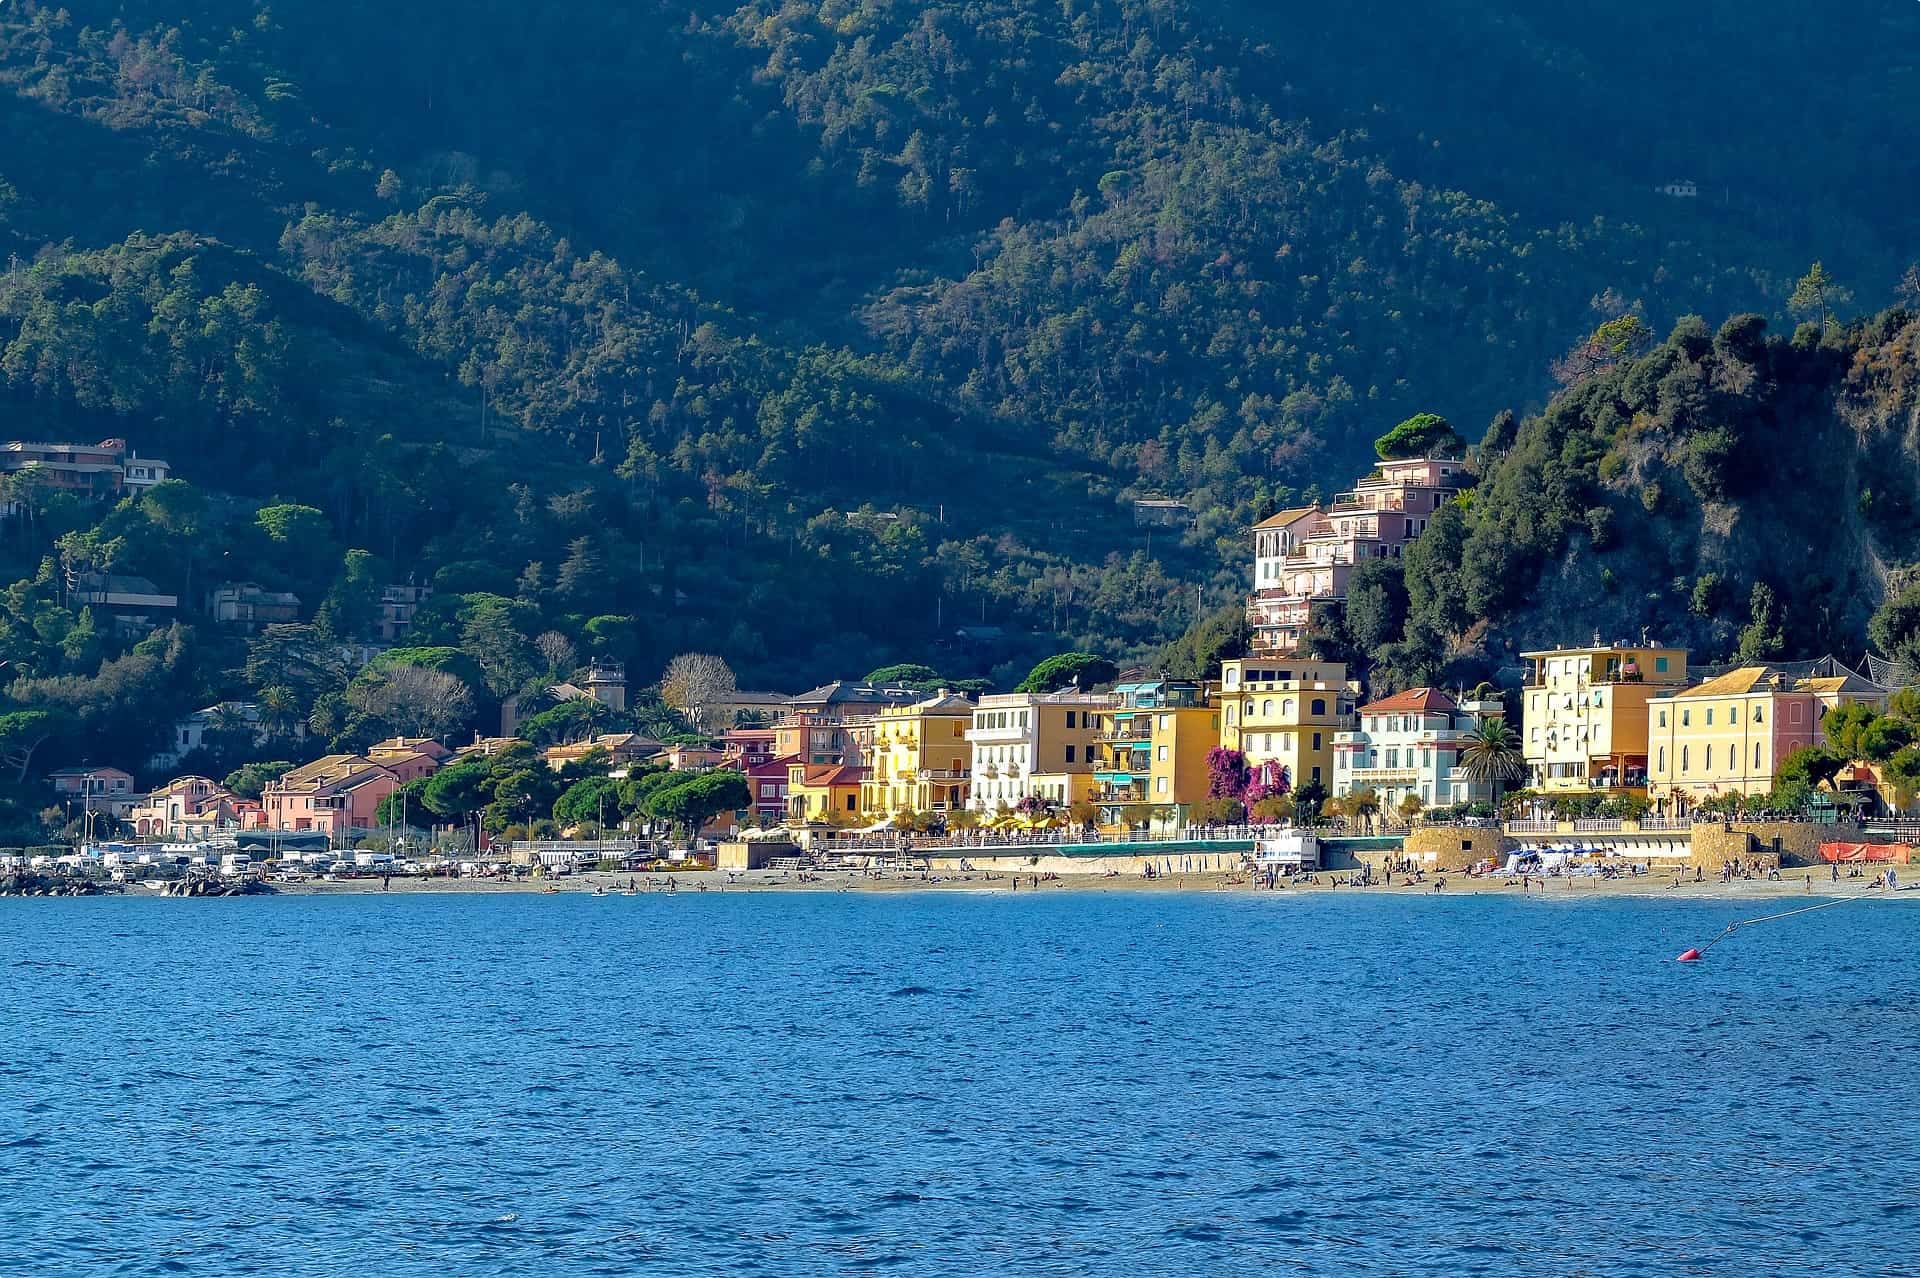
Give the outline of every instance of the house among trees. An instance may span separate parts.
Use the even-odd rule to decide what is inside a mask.
[[[214,622],[244,634],[253,634],[266,625],[298,622],[300,618],[301,601],[298,595],[287,591],[270,591],[255,583],[226,582],[210,591],[206,598],[206,612]]]
[[[178,596],[162,592],[152,581],[144,577],[88,571],[75,574],[68,592],[69,607],[75,611],[89,608],[113,618],[117,629],[124,634],[138,636],[170,619],[178,608]]]

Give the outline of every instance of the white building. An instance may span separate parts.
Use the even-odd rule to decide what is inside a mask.
[[[1457,803],[1492,800],[1492,785],[1470,779],[1459,765],[1459,752],[1471,732],[1486,720],[1500,717],[1503,709],[1498,701],[1458,703],[1438,689],[1421,688],[1404,691],[1358,709],[1358,729],[1334,737],[1334,794],[1342,796],[1366,789],[1374,790],[1383,814],[1394,814],[1408,795],[1417,796],[1424,807],[1446,807]]]
[[[982,696],[974,710],[972,724],[965,735],[971,746],[971,808],[987,815],[1016,807],[1022,799],[1032,797],[1068,805],[1091,792],[1101,717],[1117,704],[1112,696],[1071,691],[1046,694],[1011,693]]]

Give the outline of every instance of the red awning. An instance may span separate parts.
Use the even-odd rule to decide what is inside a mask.
[[[1914,849],[1910,844],[1822,843],[1819,850],[1824,861],[1832,863],[1847,862],[1886,862],[1909,863]]]

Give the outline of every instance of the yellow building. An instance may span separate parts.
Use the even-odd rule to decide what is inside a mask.
[[[1643,789],[1647,785],[1649,737],[1649,702],[1687,684],[1687,649],[1674,647],[1618,644],[1522,653],[1531,666],[1526,679],[1522,717],[1523,740],[1531,787],[1551,794],[1618,789]]]
[[[1135,820],[1143,808],[1155,824],[1180,824],[1199,818],[1207,796],[1208,778],[1206,756],[1219,745],[1220,711],[1208,703],[1206,688],[1197,683],[1181,681],[1122,683],[1115,688],[1116,706],[1101,717],[1102,760],[1095,770],[1095,799],[1109,824]]]
[[[1681,814],[1700,802],[1730,794],[1755,795],[1768,793],[1776,784],[1779,765],[1797,749],[1826,743],[1821,725],[1827,711],[1842,703],[1862,701],[1884,710],[1889,692],[1855,674],[1799,679],[1777,668],[1759,665],[1738,668],[1692,687],[1674,691],[1651,702],[1649,798],[1663,809]]]
[[[970,749],[971,808],[986,815],[1015,808],[1023,799],[1034,797],[1057,803],[1069,789],[1079,798],[1091,791],[1091,778],[1101,750],[1096,740],[1100,718],[1118,703],[1111,695],[1063,691],[1045,694],[1012,693],[983,696],[975,708],[967,736]],[[1060,782],[1062,776],[1085,777],[1084,783]],[[1051,780],[1044,793],[1038,782],[1043,775]]]
[[[1243,752],[1254,768],[1273,761],[1284,767],[1293,786],[1317,782],[1331,786],[1334,773],[1333,741],[1336,734],[1354,729],[1354,702],[1344,664],[1275,655],[1224,661],[1215,701],[1220,713],[1220,745]]]
[[[867,757],[868,774],[860,789],[863,813],[876,819],[904,812],[928,813],[949,811],[967,805],[972,747],[966,736],[973,723],[975,707],[964,695],[940,694],[912,705],[884,708],[874,719],[871,743]]]
[[[838,825],[856,824],[860,816],[861,785],[867,771],[863,768],[836,764],[813,764],[797,761],[788,767],[787,823],[828,822]]]

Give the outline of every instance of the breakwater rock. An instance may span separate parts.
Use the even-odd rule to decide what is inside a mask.
[[[229,880],[209,878],[198,878],[175,881],[167,884],[162,891],[162,895],[188,897],[226,897],[276,894],[278,890],[266,883],[256,879]]]
[[[106,884],[78,877],[25,871],[11,871],[0,875],[0,897],[41,896],[56,896],[71,897],[100,895],[109,892],[122,892],[123,886],[116,884]]]

